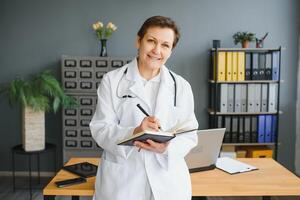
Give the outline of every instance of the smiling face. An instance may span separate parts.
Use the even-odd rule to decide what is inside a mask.
[[[163,28],[155,26],[156,27],[149,27],[143,38],[137,37],[136,46],[138,50],[138,64],[140,71],[152,71],[158,73],[161,66],[165,64],[167,60],[170,56],[172,52],[173,44],[175,35],[173,30],[170,28]]]

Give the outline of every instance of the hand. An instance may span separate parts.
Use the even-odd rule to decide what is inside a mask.
[[[135,129],[133,133],[134,135],[138,133],[142,132],[146,130],[159,131],[160,124],[158,119],[153,116],[148,116],[150,117],[145,117],[142,121],[140,125],[137,127]]]
[[[135,140],[134,145],[140,148],[148,150],[153,152],[160,153],[164,153],[166,150],[169,144],[169,142],[163,143],[158,143],[153,141],[149,139],[148,138],[147,143],[142,142],[138,141],[136,141]]]

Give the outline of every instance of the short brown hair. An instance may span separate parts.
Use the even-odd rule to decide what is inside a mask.
[[[180,37],[180,34],[179,29],[175,22],[171,18],[162,16],[154,16],[147,19],[140,28],[137,34],[141,39],[143,38],[147,31],[150,27],[154,27],[169,28],[173,30],[174,32],[174,39],[172,48],[176,48],[175,47],[178,42]]]

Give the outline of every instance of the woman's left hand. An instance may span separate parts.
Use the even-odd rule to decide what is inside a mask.
[[[149,138],[146,143],[137,141],[133,144],[136,146],[143,149],[158,153],[164,153],[166,150],[169,144],[169,142],[163,143],[158,143],[151,140]]]

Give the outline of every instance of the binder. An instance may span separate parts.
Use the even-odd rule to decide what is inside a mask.
[[[274,115],[272,117],[272,122],[271,137],[271,142],[276,142],[276,138],[277,128],[277,122],[278,116]]]
[[[232,52],[226,52],[226,78],[225,76],[226,81],[232,81]]]
[[[259,115],[258,118],[258,143],[264,143],[265,141],[265,115]]]
[[[261,112],[268,112],[268,84],[261,84]]]
[[[272,80],[279,80],[279,73],[280,57],[280,53],[279,51],[276,51],[272,52]]]
[[[237,54],[237,80],[240,81],[244,81],[245,79],[245,52],[236,52]]]
[[[234,111],[237,112],[241,112],[241,102],[242,90],[240,89],[242,89],[241,85],[243,84],[236,84],[235,87],[235,94],[234,107]]]
[[[258,77],[259,80],[265,80],[265,76],[266,64],[266,60],[265,53],[259,53],[258,56],[259,54],[258,66],[259,70],[257,71],[259,72]]]
[[[237,81],[238,79],[238,68],[237,61],[238,63],[237,58],[237,52],[232,52],[232,81]]]
[[[239,143],[243,143],[244,141],[244,127],[245,125],[244,118],[245,117],[241,116],[237,119],[239,120],[238,123],[238,141]]]
[[[246,143],[250,143],[251,141],[251,134],[250,136],[251,130],[251,117],[247,116],[245,116],[244,121],[244,142]]]
[[[218,68],[217,67],[215,62],[215,58],[214,61],[214,72],[213,76],[215,81],[216,69],[218,69],[218,70],[217,79],[219,81],[225,81],[225,73],[226,57],[226,53],[224,52],[218,52],[217,55]],[[214,54],[214,59],[215,57],[215,52]]]
[[[248,85],[247,94],[247,100],[248,98],[247,108],[248,112],[255,112],[255,104],[254,106],[255,102],[256,94],[255,95],[256,89],[256,88],[255,84],[248,84],[247,87]]]
[[[257,132],[258,128],[256,127],[258,127],[258,123],[257,116],[252,116],[251,119],[251,142],[257,142],[257,134],[258,136]]]
[[[251,53],[246,53],[245,56],[245,80],[249,80],[253,79],[251,77],[252,74],[251,69]]]
[[[254,97],[255,95],[254,100],[254,112],[261,112],[261,84],[255,84],[255,92]]]
[[[265,69],[265,80],[272,80],[272,57],[271,53],[266,53],[265,56],[266,56]]]
[[[227,112],[234,112],[234,84],[228,84],[227,89]]]
[[[227,95],[228,91],[227,92],[228,88],[228,84],[220,84],[220,94],[219,92],[220,96],[220,112],[222,112],[226,113],[227,111],[227,99],[228,97],[227,98],[228,93]]]
[[[238,141],[238,116],[232,116],[232,125],[231,129],[232,127],[231,131],[232,129],[231,136],[231,142],[233,143],[237,143]]]
[[[271,142],[272,126],[272,115],[266,115],[265,118],[265,136],[264,141],[267,143]]]
[[[230,143],[231,141],[231,117],[229,116],[224,116],[225,120],[225,127],[226,129],[224,137],[224,143]]]
[[[252,71],[251,69],[252,73],[252,80],[259,80],[259,73],[258,58],[258,53],[252,53]]]
[[[269,86],[269,93],[268,110],[270,112],[277,112],[277,90],[278,84],[276,83],[270,83]]]
[[[247,112],[247,85],[245,84],[240,84],[241,88],[241,112]]]

